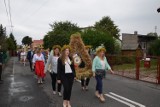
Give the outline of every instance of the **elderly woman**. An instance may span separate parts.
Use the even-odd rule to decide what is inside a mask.
[[[101,102],[105,102],[105,99],[102,93],[103,82],[102,82],[104,75],[105,77],[105,73],[108,69],[109,71],[110,69],[111,73],[114,73],[111,68],[107,61],[106,57],[105,56],[106,49],[102,47],[101,47],[97,49],[96,54],[97,54],[93,61],[92,69],[93,73],[93,75],[95,78],[97,83],[96,86],[96,90],[95,94],[97,98],[99,98]]]

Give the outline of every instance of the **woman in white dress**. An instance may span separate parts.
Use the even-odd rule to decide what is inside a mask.
[[[23,48],[22,51],[20,55],[21,55],[21,61],[24,65],[25,67],[26,61],[26,53]]]

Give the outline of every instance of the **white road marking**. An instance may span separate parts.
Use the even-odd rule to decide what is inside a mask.
[[[108,94],[105,94],[105,96],[109,97],[117,101],[126,105],[130,107],[137,107],[127,102],[113,96]]]
[[[13,67],[12,72],[14,77],[14,69],[15,63],[15,59],[13,59]]]
[[[109,92],[109,94],[104,94],[105,96],[109,97],[115,100],[117,100],[118,102],[120,102],[126,105],[128,105],[129,107],[136,107],[135,105],[139,106],[139,107],[146,107],[146,106],[139,103],[131,100],[133,101],[122,96],[118,95],[112,92]],[[76,81],[78,82],[81,83],[81,80],[79,80],[77,79]],[[111,94],[109,95],[109,94]],[[132,103],[132,104],[131,103]],[[134,105],[133,105],[134,104]]]
[[[121,96],[111,92],[109,93],[114,96],[124,100],[131,103],[139,106],[140,107],[146,107],[146,106],[139,103],[126,98]]]

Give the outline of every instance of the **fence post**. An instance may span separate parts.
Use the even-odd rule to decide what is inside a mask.
[[[139,80],[139,75],[140,63],[140,58],[138,57],[136,57],[136,79]]]
[[[158,62],[157,66],[158,64],[157,74],[158,84],[160,84],[160,57],[158,57]]]

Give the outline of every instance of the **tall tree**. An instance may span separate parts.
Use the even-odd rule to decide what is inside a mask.
[[[46,36],[45,36],[43,40],[44,42],[44,47],[46,48],[50,48],[54,45],[57,45],[58,44],[62,46],[66,44],[69,44],[69,41],[71,34],[75,33],[80,31],[79,27],[75,24],[68,21],[63,21],[65,22],[60,21],[62,22],[55,22],[52,24],[50,24],[50,25],[52,29],[52,31],[49,31]]]
[[[68,21],[63,21],[65,22],[59,21],[61,22],[55,22],[52,24],[50,24],[51,27],[53,32],[55,33],[53,34],[60,35],[60,34],[68,36],[68,34],[72,34],[80,30],[78,26],[77,25],[77,24],[72,23]]]
[[[156,56],[160,56],[160,39],[159,39],[155,40],[155,41],[151,43],[149,50],[149,54],[152,55]]]
[[[3,25],[1,23],[0,28],[0,44],[2,48],[2,50],[6,50],[7,49],[6,38],[7,38],[6,33],[6,28],[3,28]]]
[[[151,32],[146,35],[150,36],[154,36],[158,37],[158,34],[156,33]]]
[[[86,46],[87,45],[91,45],[94,49],[98,46],[99,46],[103,44],[107,50],[107,53],[112,54],[114,54],[116,51],[116,47],[115,49],[116,45],[116,42],[114,38],[108,33],[99,31],[98,30],[94,30],[88,29],[89,30],[85,30],[82,34],[82,38]]]
[[[119,35],[120,29],[119,30],[118,26],[115,25],[114,22],[115,21],[111,21],[113,20],[108,16],[104,16],[106,17],[102,17],[102,19],[100,21],[96,22],[94,26],[95,28],[96,29],[103,32],[110,33],[110,35],[111,35],[117,39],[119,39],[120,35],[120,33]]]
[[[11,51],[15,50],[15,46],[14,42],[11,38],[7,38],[6,41],[8,49],[9,50],[13,50]]]
[[[32,43],[32,38],[28,36],[25,36],[22,40],[22,44],[27,45],[31,45]]]
[[[17,48],[17,43],[13,34],[11,32],[9,36],[9,37],[13,43],[14,50],[18,49]]]

